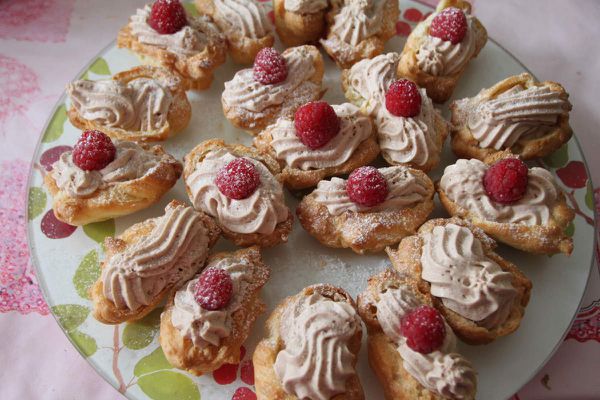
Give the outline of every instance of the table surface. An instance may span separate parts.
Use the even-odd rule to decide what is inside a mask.
[[[26,184],[30,161],[40,132],[54,104],[69,80],[106,44],[113,40],[117,31],[136,7],[145,4],[142,0],[103,0],[0,0],[0,174],[0,320],[2,367],[0,371],[0,399],[17,399],[116,399],[123,398],[94,371],[72,346],[51,316],[37,285],[27,246],[25,226]],[[600,27],[600,2],[593,0],[563,1],[559,0],[505,1],[475,0],[474,11],[485,24],[490,36],[511,52],[541,79],[561,82],[570,93],[573,106],[571,122],[593,174],[600,168],[600,137],[597,132],[600,122],[600,113],[594,112],[600,84],[597,74],[600,69]],[[596,261],[577,319],[560,348],[543,369],[516,395],[513,399],[583,399],[598,398],[600,391],[598,371],[600,364],[600,266]],[[597,203],[600,199],[600,177],[592,175]],[[400,1],[400,5],[408,27],[413,16]]]

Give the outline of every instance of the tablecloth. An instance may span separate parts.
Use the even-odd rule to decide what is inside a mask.
[[[122,397],[94,371],[70,344],[50,314],[37,285],[27,246],[25,232],[26,184],[30,160],[41,129],[64,86],[103,46],[113,40],[118,29],[135,8],[144,4],[144,0],[0,0],[0,175],[0,399],[117,399]],[[573,107],[571,121],[592,172],[596,198],[600,200],[600,177],[596,172],[600,166],[600,139],[597,130],[600,125],[600,113],[596,112],[600,81],[597,74],[600,69],[600,2],[592,0],[571,1],[553,0],[520,1],[516,0],[493,1],[475,0],[474,11],[484,22],[490,35],[519,59],[540,78],[559,81],[570,91]],[[580,311],[565,341],[548,363],[514,398],[523,400],[546,399],[600,399],[599,359],[600,352],[600,265],[595,264]],[[421,16],[417,10],[404,7],[400,1],[404,21],[397,25],[398,35],[406,35]]]

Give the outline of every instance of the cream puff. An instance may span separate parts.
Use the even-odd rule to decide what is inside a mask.
[[[254,135],[261,131],[281,117],[292,118],[297,108],[308,102],[320,99],[323,93],[321,85],[324,71],[322,56],[316,47],[307,45],[286,49],[281,55],[271,48],[265,48],[258,53],[253,68],[244,69],[237,72],[231,81],[225,82],[225,88],[222,94],[222,105],[225,116],[235,127],[245,130]]]
[[[251,64],[254,60],[257,53],[263,48],[273,46],[274,38],[266,10],[263,4],[250,0],[196,0],[195,5],[200,13],[210,16],[226,37],[229,52],[235,63],[242,64]]]
[[[353,299],[342,289],[329,285],[321,284],[308,287],[296,295],[286,298],[273,312],[266,323],[267,335],[256,347],[253,357],[256,393],[259,400],[276,399],[296,400],[309,399],[314,400],[331,399],[364,400],[364,393],[356,370],[357,356],[361,346],[362,326]]]
[[[146,5],[138,10],[130,19],[129,23],[119,31],[117,39],[117,47],[129,49],[138,55],[144,63],[163,66],[177,73],[183,77],[189,89],[203,90],[209,87],[213,79],[213,71],[225,61],[227,46],[225,38],[210,17],[205,15],[193,16],[188,14],[185,9],[178,0],[157,0],[151,5]]]
[[[335,177],[330,180],[322,180],[313,192],[303,198],[296,211],[299,220],[305,230],[326,246],[348,248],[360,254],[369,251],[382,251],[385,247],[399,243],[405,237],[415,233],[418,227],[424,223],[434,207],[433,196],[435,191],[433,184],[426,174],[421,171],[402,166],[394,166],[378,169],[371,167],[362,167],[352,172],[347,180]]]
[[[441,203],[451,215],[462,217],[482,229],[492,237],[511,246],[528,252],[544,254],[552,254],[561,252],[568,255],[573,251],[573,240],[564,232],[576,214],[567,204],[565,196],[549,171],[539,167],[528,168],[527,165],[514,156],[499,153],[490,160],[491,166],[476,159],[460,159],[454,164],[447,166],[438,185],[438,191]]]
[[[72,124],[81,129],[94,129],[103,131],[113,139],[139,141],[153,141],[166,139],[186,128],[191,117],[191,106],[186,96],[184,81],[177,75],[161,67],[140,66],[115,74],[112,79],[95,81],[85,80],[76,80],[67,85],[67,91],[71,104],[68,115]]]
[[[399,75],[412,80],[425,89],[433,101],[441,104],[450,98],[460,78],[471,60],[476,57],[487,42],[487,32],[479,20],[471,14],[471,4],[463,0],[441,0],[436,9],[428,18],[418,24],[409,36],[402,52],[398,68]]]
[[[273,0],[273,11],[276,30],[283,44],[288,47],[314,43],[323,36],[326,26],[326,12],[329,6],[328,0]]]
[[[249,334],[257,317],[264,312],[265,306],[260,297],[261,290],[269,278],[270,270],[262,261],[259,247],[251,247],[233,252],[213,254],[209,258],[204,270],[171,295],[161,316],[160,333],[160,343],[166,358],[171,365],[196,375],[200,375],[215,370],[226,363],[239,364],[241,355],[241,348]]]
[[[457,339],[451,328],[440,313],[432,306],[431,299],[420,292],[416,282],[394,270],[386,270],[368,279],[368,288],[358,296],[358,310],[368,329],[368,353],[369,363],[382,385],[386,400],[414,399],[421,400],[462,399],[474,399],[477,388],[477,373],[470,362],[457,351]]]
[[[399,15],[398,1],[394,0],[331,0],[331,7],[326,16],[328,27],[326,36],[320,42],[325,50],[340,68],[349,68],[355,63],[366,58],[372,58],[382,53],[386,42],[396,34],[395,26]]]
[[[282,178],[286,187],[293,190],[314,187],[322,179],[330,176],[346,174],[358,167],[368,164],[376,158],[379,153],[375,132],[370,118],[363,115],[357,107],[349,103],[331,106],[323,101],[306,103],[297,110],[293,118],[280,117],[275,123],[269,126],[254,139],[254,145],[261,151],[268,153],[279,162],[282,169]]]
[[[209,250],[219,238],[220,230],[209,217],[178,201],[174,200],[167,205],[164,216],[148,219],[130,227],[117,237],[109,237],[104,240],[105,257],[101,265],[101,275],[90,289],[94,316],[98,321],[108,324],[116,324],[140,319],[153,310],[168,294],[171,290],[178,287],[191,278],[204,266]]]
[[[395,269],[401,273],[410,276],[416,283],[419,291],[430,299],[431,303],[440,311],[455,333],[464,341],[471,344],[486,344],[500,337],[508,335],[518,329],[529,300],[532,286],[531,282],[517,267],[494,252],[496,243],[480,229],[459,218],[429,220],[419,228],[418,234],[403,239],[397,249],[388,248],[387,253]]]
[[[476,158],[483,161],[496,154],[507,150],[525,160],[548,156],[569,140],[573,133],[569,123],[569,113],[572,107],[568,99],[569,95],[560,84],[548,81],[538,83],[528,72],[504,79],[491,87],[479,92],[476,96],[455,101],[450,106],[452,114],[452,149],[459,158]]]
[[[397,53],[387,53],[371,59],[362,60],[342,73],[342,85],[346,98],[361,109],[364,113],[371,116],[374,120],[382,156],[390,165],[405,165],[428,172],[438,165],[444,141],[448,133],[448,124],[434,107],[427,90],[420,88],[412,81],[405,79],[397,79],[397,69],[399,57]]]
[[[240,145],[228,145],[220,140],[213,139],[199,144],[185,156],[184,177],[187,192],[194,207],[212,216],[223,231],[223,235],[239,246],[258,245],[262,247],[270,247],[287,241],[292,228],[293,215],[286,205],[281,180],[279,166],[274,159],[253,149]]]
[[[83,133],[72,151],[64,152],[44,177],[44,182],[53,199],[53,208],[56,218],[71,225],[82,225],[130,214],[148,207],[156,202],[175,185],[182,172],[182,164],[157,145],[153,146],[126,141],[112,140],[101,131],[91,130]]]

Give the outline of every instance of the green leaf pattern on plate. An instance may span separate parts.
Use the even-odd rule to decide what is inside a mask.
[[[138,377],[148,374],[163,370],[168,370],[172,368],[172,367],[166,359],[161,347],[159,347],[148,355],[144,357],[138,361],[134,368],[134,375]]]
[[[65,304],[61,305],[57,305],[52,307],[52,311],[57,318],[59,322],[67,332],[77,328],[84,322],[88,315],[90,311],[87,307],[81,305],[73,304]]]
[[[570,222],[568,226],[565,229],[565,235],[567,235],[569,237],[573,237],[573,236],[575,232],[575,224],[572,222]]]
[[[72,330],[74,331],[69,332],[69,335],[73,341],[81,351],[86,358],[94,354],[97,350],[97,345],[95,339],[88,335],[77,330]]]
[[[66,107],[63,103],[56,111],[51,119],[47,129],[42,139],[42,143],[49,143],[55,141],[61,137],[64,131],[64,125],[67,119]]]
[[[73,283],[78,294],[85,299],[90,299],[89,293],[89,289],[100,276],[101,271],[100,270],[98,253],[96,250],[92,250],[85,255],[79,265],[73,277]]]
[[[127,324],[123,332],[123,344],[128,348],[134,350],[142,349],[151,344],[159,330],[160,324],[160,315],[162,311],[162,307],[154,310],[145,317],[138,321]]]
[[[39,187],[30,187],[28,194],[28,216],[29,220],[33,220],[43,212],[46,206],[47,196],[43,189]]]
[[[97,75],[111,75],[111,72],[109,67],[108,64],[104,58],[100,57],[99,57],[91,64],[89,68],[84,74],[81,79],[89,79],[89,72],[91,72]]]
[[[591,181],[589,179],[587,185],[585,200],[585,203],[588,209],[592,211],[594,211],[594,192]]]
[[[568,148],[568,143],[566,143],[556,151],[550,155],[544,158],[546,165],[552,168],[559,168],[563,167],[567,163],[569,159]]]
[[[86,235],[98,243],[102,243],[105,238],[109,236],[114,236],[115,232],[115,223],[114,219],[110,219],[105,221],[97,222],[84,225],[83,229]]]
[[[138,384],[144,393],[154,400],[170,400],[174,399],[181,400],[200,400],[200,393],[195,383],[186,375],[173,371],[161,371],[139,377]]]

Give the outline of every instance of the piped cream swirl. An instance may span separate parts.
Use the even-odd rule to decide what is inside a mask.
[[[260,162],[250,158],[246,159],[254,164],[260,176],[260,184],[253,194],[246,199],[238,200],[231,199],[222,194],[214,182],[219,170],[237,157],[223,149],[211,150],[196,167],[195,171],[187,177],[186,182],[191,191],[191,197],[195,208],[203,211],[216,218],[221,225],[234,232],[245,234],[251,233],[270,234],[274,231],[278,223],[287,220],[289,211],[285,204],[282,186],[266,167]]]
[[[96,190],[104,188],[110,185],[133,180],[141,178],[150,172],[170,155],[158,156],[144,149],[135,142],[113,141],[116,148],[115,159],[104,168],[100,170],[85,171],[74,164],[71,150],[60,155],[59,160],[54,163],[51,173],[58,187],[72,196],[82,198],[91,196]]]
[[[221,25],[226,34],[231,35],[255,39],[259,39],[265,36],[271,32],[270,24],[267,17],[266,12],[262,4],[256,2],[251,0],[214,0],[214,6],[218,19],[224,21],[225,25]]]
[[[440,348],[428,354],[423,354],[412,350],[406,343],[406,339],[400,334],[399,329],[402,317],[420,305],[409,288],[402,285],[396,288],[387,288],[380,296],[377,306],[377,319],[381,326],[383,331],[398,347],[397,349],[403,360],[403,366],[419,383],[429,390],[449,399],[470,399],[474,397],[477,384],[477,375],[472,366],[464,357],[456,352],[456,338],[451,328],[446,323],[446,335]]]
[[[486,164],[476,159],[467,160],[462,158],[454,164],[447,166],[440,181],[440,188],[452,202],[486,220],[501,223],[512,223],[530,225],[547,225],[552,215],[552,209],[560,197],[560,190],[556,185],[551,173],[543,168],[534,167],[529,169],[527,188],[524,197],[512,204],[500,204],[489,198],[483,185],[483,178],[488,168]]]
[[[282,55],[286,62],[288,70],[287,79],[280,83],[264,85],[254,80],[252,68],[244,69],[237,72],[231,81],[225,82],[225,88],[222,95],[222,99],[224,106],[238,109],[239,113],[246,119],[250,121],[254,119],[261,118],[270,112],[270,107],[283,106],[281,114],[291,116],[293,111],[302,104],[315,98],[320,91],[320,85],[308,80],[315,74],[314,65],[315,61],[313,52],[308,51],[308,46],[301,46],[288,49]]]
[[[354,212],[375,211],[396,210],[411,207],[425,200],[429,190],[427,182],[412,173],[407,167],[401,166],[394,166],[379,169],[386,180],[388,184],[389,193],[384,202],[377,206],[373,207],[367,207],[354,203],[349,197],[346,191],[346,180],[341,178],[333,177],[330,181],[324,180],[320,181],[313,194],[315,201],[326,206],[330,215],[339,215],[347,211]]]
[[[171,322],[180,332],[182,336],[191,340],[196,348],[204,348],[210,345],[219,346],[222,339],[230,336],[232,327],[232,314],[240,308],[245,294],[252,278],[252,274],[248,272],[249,266],[245,259],[230,256],[208,263],[204,269],[217,268],[226,271],[230,276],[233,286],[232,298],[227,306],[219,310],[205,310],[195,299],[196,288],[199,276],[188,282],[175,294],[174,303],[171,314]]]
[[[314,14],[325,10],[328,6],[328,0],[284,0],[284,10],[292,12],[302,14]]]
[[[355,356],[348,348],[348,342],[361,328],[359,316],[349,303],[333,301],[315,293],[311,295],[300,298],[285,311],[281,319],[280,333],[286,347],[277,354],[274,366],[275,372],[286,393],[293,395],[300,399],[327,400],[346,391],[346,381],[355,374],[354,365]]]
[[[275,152],[277,159],[285,162],[290,167],[305,170],[340,166],[349,159],[362,142],[369,138],[372,133],[372,125],[369,117],[362,115],[357,107],[349,103],[332,106],[335,112],[340,119],[340,130],[329,142],[319,149],[311,149],[302,143],[296,134],[294,123],[291,119],[282,117],[273,125],[269,129],[272,136],[271,146]]]
[[[416,55],[418,65],[419,69],[433,76],[442,76],[451,75],[461,70],[464,66],[472,57],[476,49],[476,44],[475,35],[473,31],[473,17],[467,14],[467,32],[461,43],[453,44],[449,41],[445,41],[439,38],[428,35],[425,37],[421,46]],[[428,26],[437,14],[433,13],[424,23]]]
[[[380,147],[383,155],[390,162],[399,164],[410,163],[416,166],[423,166],[430,162],[438,162],[440,150],[437,145],[437,133],[435,129],[435,111],[432,101],[427,96],[426,89],[419,89],[422,101],[420,113],[414,117],[402,117],[391,114],[386,107],[380,107],[376,119]]]
[[[493,148],[497,150],[509,148],[522,138],[535,138],[543,136],[555,126],[560,116],[567,115],[570,108],[569,102],[561,96],[560,92],[552,90],[546,86],[536,86],[526,89],[520,86],[516,86],[492,99],[480,103],[471,109],[468,115],[467,124],[474,138],[479,141],[479,146],[485,148]]]
[[[122,252],[115,254],[107,260],[101,275],[104,294],[117,308],[134,310],[152,303],[165,288],[184,282],[192,277],[204,263],[208,252],[208,233],[198,213],[190,207],[169,205],[164,216],[153,219],[154,227],[150,233],[128,247]]]
[[[383,19],[383,11],[386,1],[384,0],[345,0],[339,11],[334,17],[329,36],[324,41],[335,47],[340,46],[342,49],[356,46],[362,41],[370,37],[378,34],[381,30]]]
[[[83,118],[104,126],[137,131],[149,131],[162,128],[166,124],[169,109],[172,103],[172,96],[168,89],[155,80],[146,78],[139,78],[127,83],[111,80],[90,81],[86,80],[78,80],[71,83],[66,87],[73,106]]]
[[[137,39],[141,43],[157,46],[165,49],[180,56],[188,57],[203,52],[213,37],[221,36],[218,29],[210,19],[209,17],[201,15],[197,17],[187,16],[188,24],[178,31],[172,34],[161,34],[154,30],[147,22],[150,15],[151,9],[150,5],[145,5],[143,8],[137,9],[136,14],[131,16],[129,26],[132,33]]]
[[[508,317],[517,294],[516,290],[512,284],[512,275],[505,271],[494,261],[486,256],[481,241],[475,237],[471,230],[465,227],[450,223],[443,226],[437,226],[429,233],[423,235],[423,244],[421,257],[422,271],[421,275],[423,279],[431,284],[431,294],[436,297],[441,298],[444,305],[464,317],[477,323],[485,328],[492,329],[504,323]]]
[[[346,97],[353,97],[352,102],[356,96],[361,103],[361,108],[372,117],[375,117],[384,103],[385,95],[390,85],[397,77],[397,68],[400,57],[398,53],[391,52],[377,56],[371,59],[365,59],[360,61],[352,66],[348,73],[348,84],[351,94]]]

